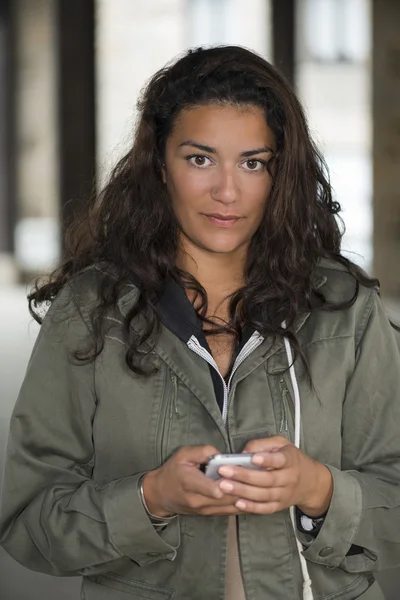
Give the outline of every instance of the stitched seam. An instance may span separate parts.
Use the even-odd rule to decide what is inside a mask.
[[[107,333],[104,337],[115,341],[118,342],[128,348],[129,348],[129,345],[127,344],[122,340],[114,336],[112,336],[108,334]]]
[[[123,321],[120,320],[110,316],[105,316],[104,318],[111,321],[115,322],[119,324],[124,325]]]
[[[364,580],[364,575],[359,575],[356,580],[347,586],[326,596],[324,596],[320,597],[320,600],[333,600],[336,598],[340,598],[340,596],[344,594],[343,593],[351,590],[352,589],[356,588],[361,581]]]
[[[363,513],[368,510],[372,510],[375,508],[392,508],[398,505],[392,505],[388,503],[387,498],[381,492],[377,490],[372,486],[370,484],[369,479],[365,480],[363,479],[360,481],[357,477],[352,474],[354,473],[360,475],[361,477],[366,474],[361,472],[354,469],[350,469],[343,472],[345,472],[353,477],[357,482],[361,488],[361,492],[363,491],[362,487],[364,486],[368,488],[380,497],[384,501],[383,504],[377,505],[370,507],[364,507],[363,505],[362,511]]]
[[[93,424],[94,419],[96,414],[98,400],[96,380],[96,366],[97,360],[91,361],[92,375],[92,384],[95,400],[95,404],[93,412],[91,416],[91,423]],[[92,335],[92,332],[86,321],[83,316],[82,312],[71,286],[67,282],[66,286],[70,292],[72,300],[77,310],[82,322],[85,326],[90,336]],[[94,459],[93,466],[95,463]]]
[[[376,297],[376,291],[371,289],[370,293],[365,302],[363,310],[358,327],[355,334],[355,346],[357,350],[366,330],[368,322],[373,310],[375,297]]]
[[[296,541],[297,538],[292,525],[289,512],[287,509],[284,516],[285,522],[285,532],[291,559],[290,562],[290,571],[292,575],[291,579],[292,581],[292,588],[294,591],[298,600],[300,600],[299,595],[298,588],[295,584],[294,562],[298,554],[296,546],[297,542]],[[300,574],[301,572],[301,566],[300,568]],[[294,537],[294,542],[292,541]]]
[[[318,265],[317,264],[316,269],[323,270],[329,270],[337,272],[344,273],[350,276],[353,275],[343,266],[341,269],[338,265],[338,267],[328,264],[325,264],[323,265]]]
[[[247,431],[243,433],[239,433],[231,434],[231,438],[233,439],[237,437],[242,437],[245,435],[251,435],[268,431],[267,428],[259,428],[259,429],[248,431]]]
[[[307,348],[311,346],[316,343],[318,343],[324,341],[333,341],[341,339],[347,339],[352,338],[354,337],[350,334],[346,334],[348,335],[340,335],[329,337],[323,337],[312,341],[308,343],[302,347]]]
[[[331,337],[324,337],[313,340],[301,346],[305,349],[308,348],[314,344],[325,341],[333,341],[343,339],[353,339],[353,335],[349,334],[345,335],[339,335]],[[285,353],[284,348],[283,349],[279,349],[276,354],[279,356]],[[275,372],[271,371],[271,372],[267,370],[268,375],[269,374],[276,374]],[[266,363],[266,369],[268,369],[268,365]]]
[[[93,333],[91,328],[87,321],[84,317],[81,308],[78,303],[76,297],[72,288],[69,284],[65,284],[68,289],[71,295],[71,297],[76,308],[82,321],[90,334],[92,334]]]
[[[162,595],[166,596],[172,592],[172,588],[162,588],[158,586],[153,585],[143,581],[134,580],[121,576],[117,573],[111,571],[106,574],[104,574],[101,576],[112,581],[117,581],[126,584],[139,590],[159,593]]]
[[[118,277],[113,273],[100,268],[97,264],[94,264],[93,267],[97,272],[113,277],[114,279],[118,279]]]

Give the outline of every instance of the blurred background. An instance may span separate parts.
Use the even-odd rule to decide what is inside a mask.
[[[326,157],[336,197],[342,205],[346,231],[342,245],[346,254],[381,281],[382,293],[389,311],[400,320],[400,87],[400,0],[145,0],[0,0],[0,312],[2,319],[0,342],[0,465],[2,464],[10,415],[38,329],[27,312],[26,292],[34,276],[52,269],[61,257],[63,224],[72,210],[70,200],[84,196],[95,177],[100,186],[106,179],[111,167],[130,145],[133,136],[136,99],[146,80],[169,60],[190,46],[214,44],[239,44],[257,51],[279,67],[293,83],[305,106],[314,138]],[[57,579],[26,571],[0,550],[0,600],[65,600],[79,597],[78,579]],[[388,600],[400,598],[400,570],[379,575]]]

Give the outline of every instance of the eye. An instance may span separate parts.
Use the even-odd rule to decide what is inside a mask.
[[[246,166],[245,170],[258,172],[266,169],[266,162],[259,159],[247,159],[243,164],[243,165],[247,165]]]
[[[203,168],[208,166],[211,164],[211,160],[207,157],[202,155],[193,155],[186,157],[186,159],[192,166],[199,168]]]

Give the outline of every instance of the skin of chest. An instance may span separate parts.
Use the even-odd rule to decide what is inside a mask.
[[[234,341],[233,336],[226,334],[222,334],[220,335],[210,335],[206,336],[207,341],[214,359],[218,367],[221,375],[225,378],[230,372],[234,348]]]

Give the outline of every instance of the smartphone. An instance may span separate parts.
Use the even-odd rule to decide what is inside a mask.
[[[251,462],[253,453],[239,453],[237,454],[218,454],[211,457],[209,461],[205,468],[205,474],[206,476],[216,480],[222,477],[218,472],[219,468],[222,466],[240,466],[253,469],[259,469],[259,466],[255,465]]]

